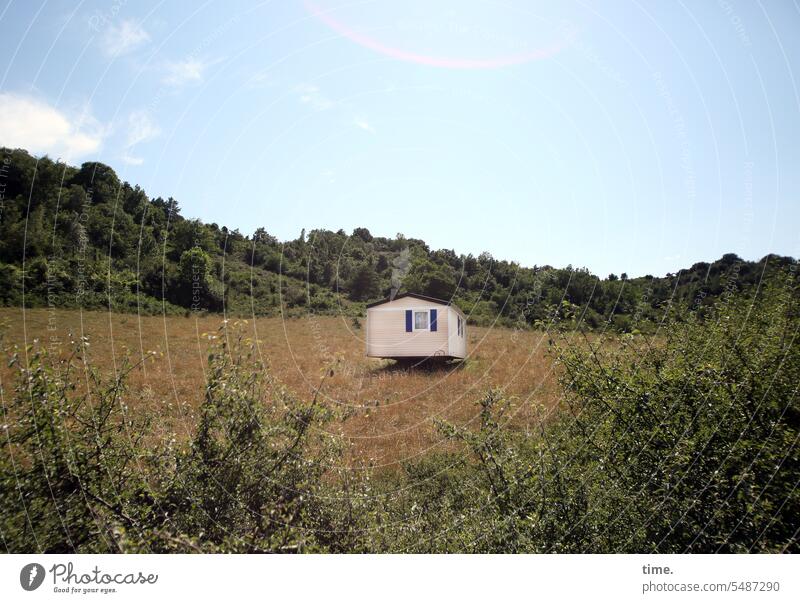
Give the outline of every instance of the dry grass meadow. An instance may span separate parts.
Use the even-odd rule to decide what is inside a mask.
[[[311,315],[292,319],[268,318],[227,323],[227,330],[220,315],[181,317],[144,316],[63,310],[0,308],[0,330],[3,348],[18,346],[21,352],[35,341],[64,356],[73,349],[69,342],[88,337],[90,363],[110,375],[122,367],[126,358],[135,362],[147,357],[129,376],[130,405],[134,410],[151,411],[159,420],[155,422],[153,437],[185,440],[194,427],[196,411],[203,397],[208,351],[216,338],[239,328],[255,344],[273,376],[296,396],[309,399],[317,388],[327,368],[334,367],[334,375],[325,379],[320,395],[327,404],[336,405],[348,416],[334,426],[348,439],[351,455],[381,468],[448,445],[435,432],[434,421],[441,418],[464,426],[477,419],[477,401],[489,387],[501,387],[513,402],[509,418],[518,428],[533,430],[546,412],[556,407],[560,396],[555,358],[547,352],[547,336],[539,332],[470,327],[468,360],[459,366],[436,370],[399,368],[392,362],[365,358],[363,332],[350,318]],[[4,365],[0,375],[6,398],[13,387],[11,370]]]

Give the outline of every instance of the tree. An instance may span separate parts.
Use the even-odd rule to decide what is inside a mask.
[[[73,178],[73,182],[81,186],[88,191],[91,191],[91,199],[94,204],[101,203],[110,203],[114,202],[120,189],[121,184],[116,174],[112,168],[107,165],[97,162],[87,162],[82,164],[80,169]]]
[[[384,253],[378,257],[377,265],[376,267],[377,271],[381,273],[386,271],[389,267],[389,262],[388,258]]]
[[[403,286],[407,291],[447,300],[454,295],[456,288],[456,281],[453,269],[447,265],[436,264],[426,259],[416,260],[404,281]]]
[[[367,228],[358,227],[353,230],[353,236],[359,238],[365,242],[372,242],[373,238],[370,232]]]
[[[351,299],[358,301],[363,301],[375,298],[380,296],[380,284],[377,273],[370,262],[359,265],[348,283],[348,288]]]
[[[203,309],[216,310],[220,308],[220,300],[215,290],[211,269],[211,260],[207,253],[199,247],[194,247],[182,253],[179,263],[177,285],[172,297],[180,304],[193,310]]]
[[[198,220],[182,220],[174,223],[169,236],[169,241],[172,245],[174,250],[172,255],[176,258],[180,258],[184,252],[194,247],[198,247],[207,252],[212,252],[218,247],[213,234],[208,227]]]

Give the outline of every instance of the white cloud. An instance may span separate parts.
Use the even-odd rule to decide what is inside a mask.
[[[128,118],[128,126],[127,147],[132,147],[142,142],[145,142],[158,136],[161,132],[160,128],[156,125],[148,111],[144,110],[138,110],[131,113]]]
[[[301,103],[308,105],[317,110],[326,110],[334,106],[334,102],[322,94],[320,90],[316,85],[310,84],[304,84],[297,87],[296,90],[299,94],[299,99]]]
[[[138,110],[131,113],[128,118],[128,126],[125,151],[122,158],[125,163],[131,165],[140,165],[144,162],[143,158],[132,155],[131,151],[136,145],[153,139],[160,135],[161,131],[159,127],[154,122],[149,112],[145,110]]]
[[[203,61],[199,58],[189,58],[175,62],[169,62],[165,64],[165,75],[162,82],[172,86],[182,86],[186,84],[202,82],[205,70],[213,63]]]
[[[130,20],[124,20],[118,25],[109,25],[102,39],[102,47],[106,54],[113,57],[127,53],[150,40],[150,38],[146,31],[137,22]]]
[[[354,121],[354,125],[359,128],[363,130],[372,134],[376,133],[375,129],[364,119],[356,118]]]
[[[76,116],[71,116],[39,100],[26,96],[10,93],[0,93],[0,145],[17,148],[23,148],[34,154],[46,154],[68,161],[76,159],[94,152],[99,148],[107,132],[85,109]]]
[[[122,157],[123,162],[129,165],[138,166],[144,164],[144,159],[140,157],[133,156],[126,153]]]

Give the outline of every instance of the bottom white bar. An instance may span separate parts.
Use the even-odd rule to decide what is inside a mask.
[[[800,601],[798,586],[800,563],[794,555],[656,555],[362,556],[126,555],[0,555],[0,601],[63,601],[72,600],[119,601],[227,601],[243,599],[278,601],[349,601],[354,602],[399,601],[608,601]]]

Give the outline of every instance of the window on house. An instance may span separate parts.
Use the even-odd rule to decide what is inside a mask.
[[[462,321],[461,317],[457,317],[457,330],[458,336],[461,336],[462,334]]]
[[[414,326],[415,330],[428,330],[428,311],[416,311],[414,314]]]

